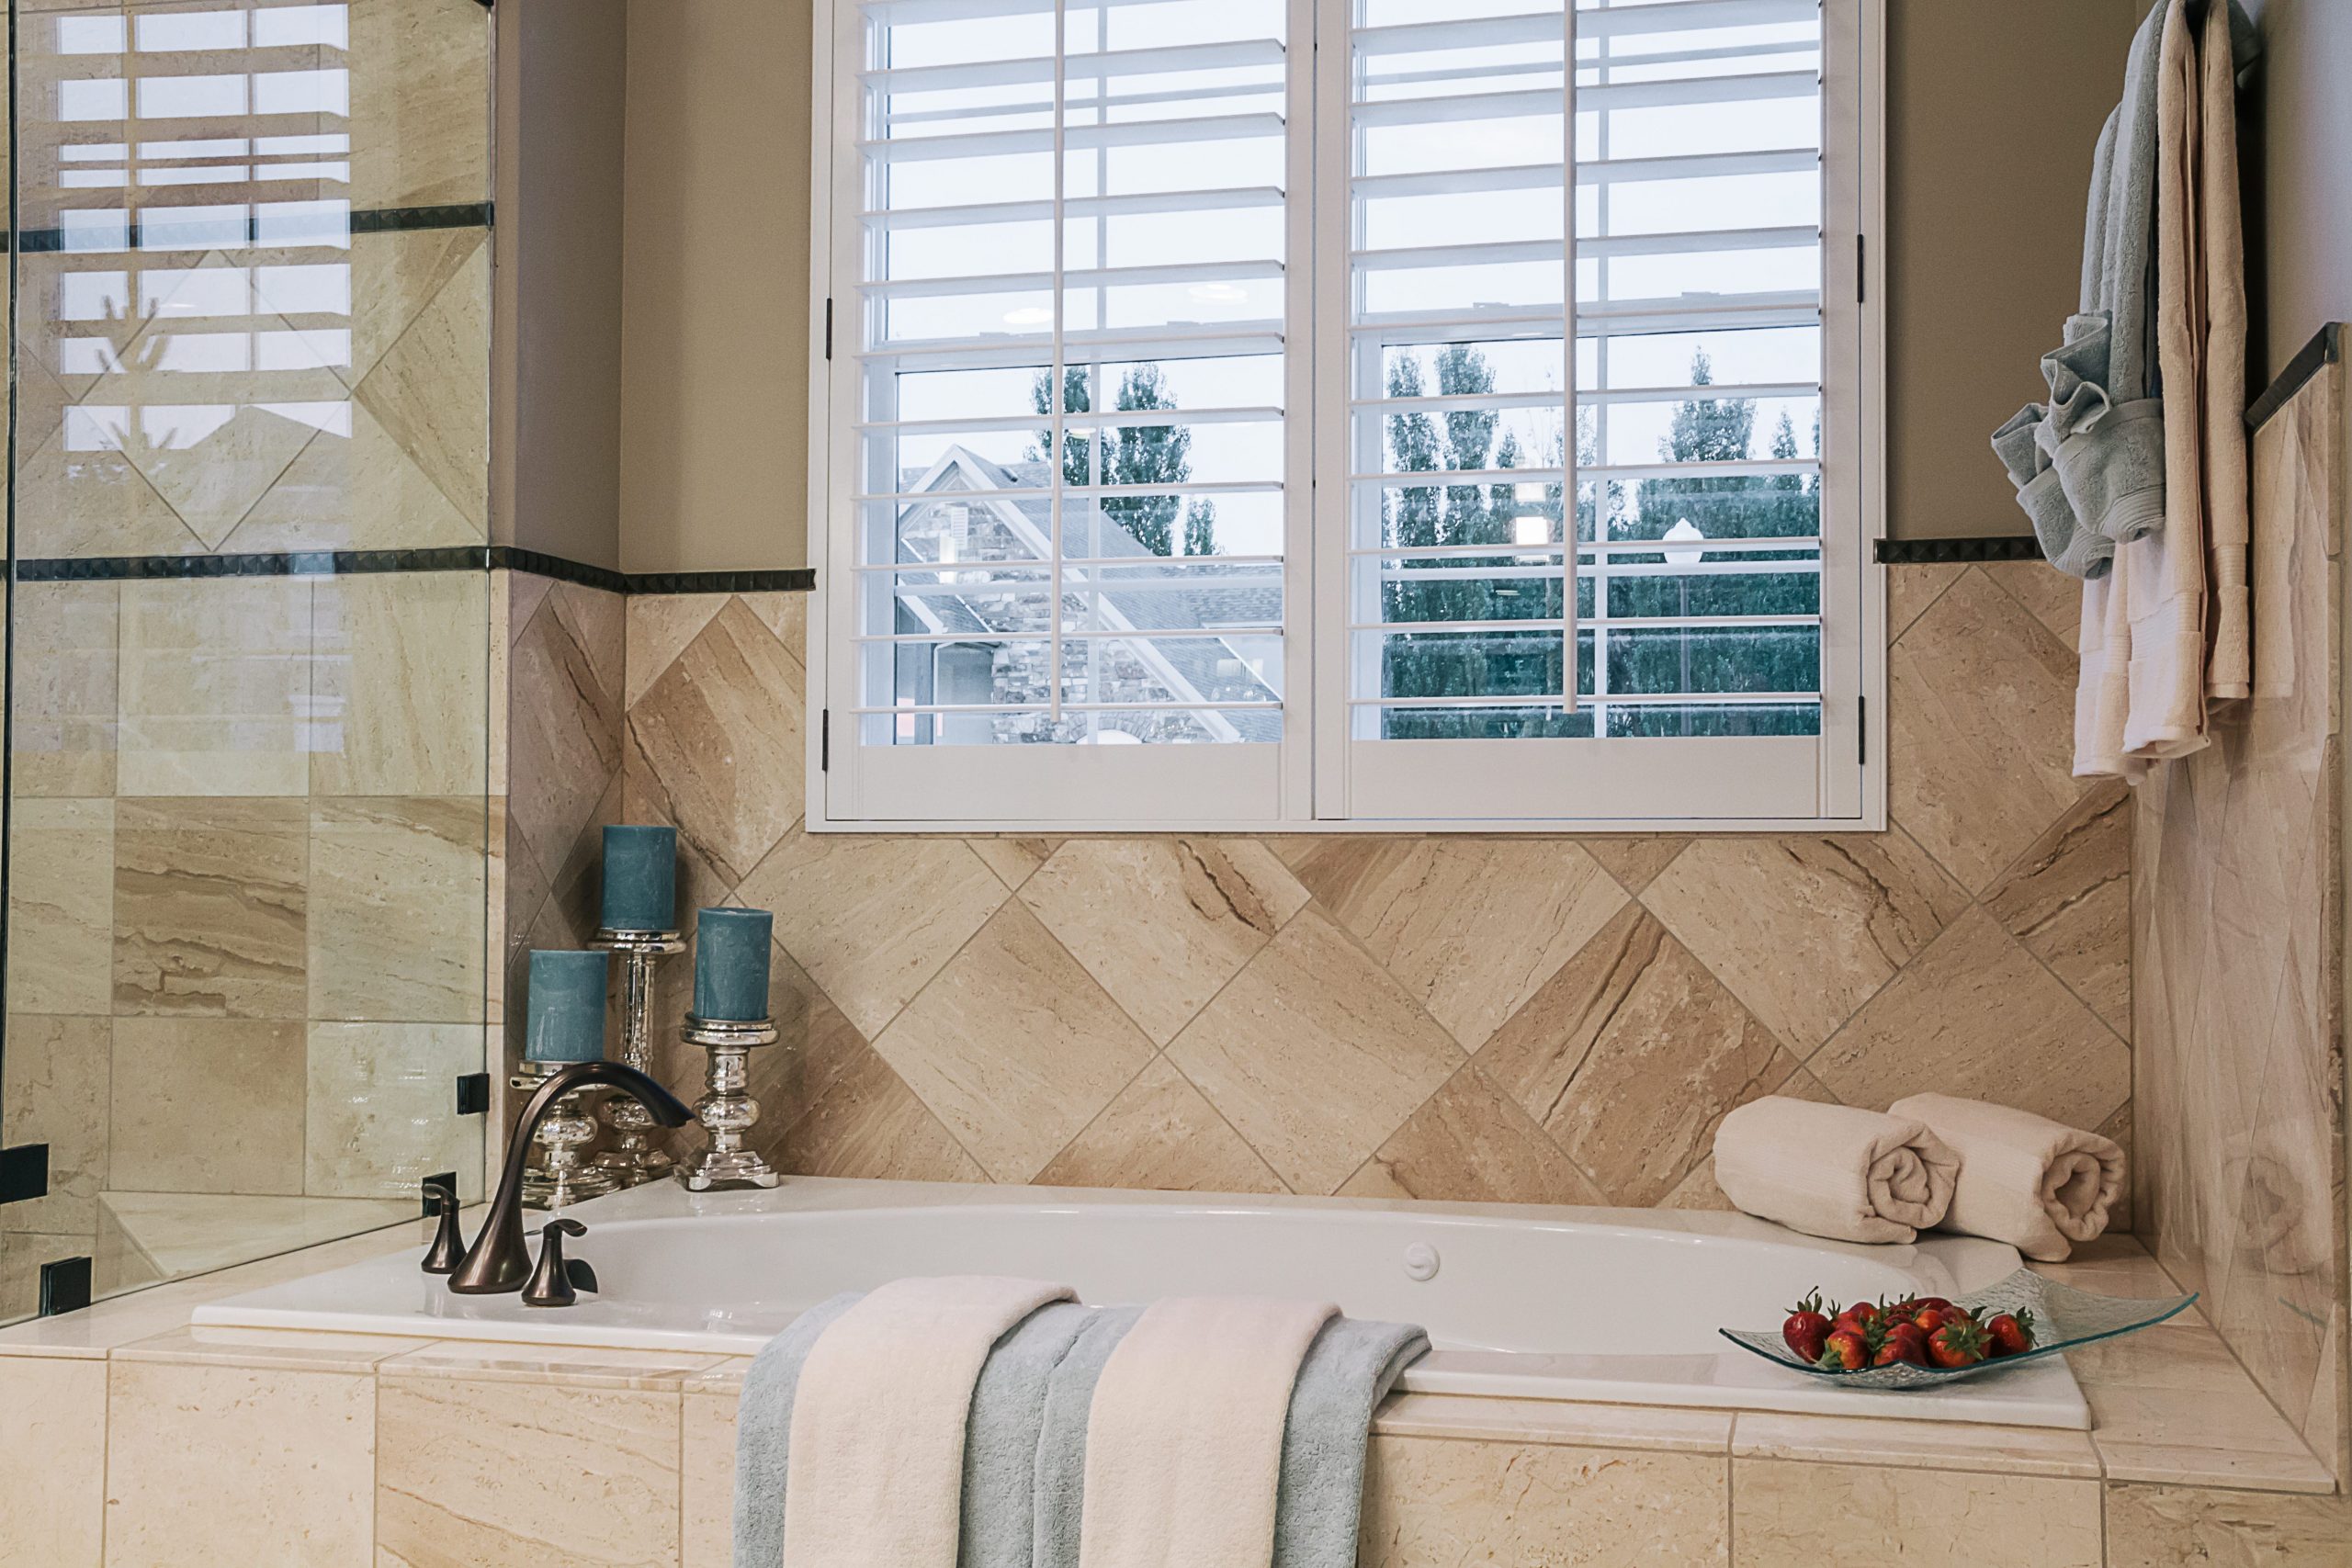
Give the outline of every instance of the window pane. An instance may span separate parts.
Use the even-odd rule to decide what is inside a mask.
[[[865,6],[864,274],[855,329],[862,364],[861,494],[863,547],[871,572],[858,597],[863,704],[892,711],[858,727],[869,744],[1219,743],[1279,738],[1282,656],[1288,133],[1286,8],[1192,0],[1095,6],[1074,0],[1057,9]]]

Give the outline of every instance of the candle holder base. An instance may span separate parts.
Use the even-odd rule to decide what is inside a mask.
[[[660,958],[684,951],[680,931],[601,927],[590,940],[590,946],[624,956],[622,1003],[622,1061],[636,1070],[651,1075],[649,1021],[652,972]],[[627,1094],[614,1094],[606,1098],[603,1110],[604,1121],[614,1131],[610,1145],[593,1163],[622,1188],[643,1184],[671,1174],[673,1163],[669,1156],[650,1144],[653,1120],[642,1105]]]
[[[555,1211],[615,1190],[621,1184],[609,1170],[602,1169],[586,1156],[586,1147],[596,1136],[596,1124],[581,1093],[565,1096],[542,1121],[532,1139],[537,1148],[535,1163],[526,1169],[522,1201],[526,1208]],[[510,1080],[510,1087],[527,1095],[563,1065],[527,1063]]]
[[[687,1156],[676,1168],[675,1179],[691,1191],[728,1189],[774,1189],[784,1179],[757,1151],[745,1146],[744,1137],[758,1122],[761,1107],[747,1092],[749,1052],[775,1044],[779,1034],[773,1020],[741,1021],[704,1020],[689,1015],[680,1032],[683,1042],[703,1047],[709,1054],[706,1092],[695,1104],[696,1117],[707,1133],[708,1145]]]

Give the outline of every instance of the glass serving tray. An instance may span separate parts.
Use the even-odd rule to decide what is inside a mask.
[[[1999,1312],[2032,1311],[2038,1345],[2025,1353],[1946,1370],[1903,1363],[1849,1371],[1824,1369],[1803,1361],[1788,1348],[1779,1330],[1720,1330],[1731,1341],[1785,1368],[1856,1388],[1919,1389],[2007,1370],[2078,1347],[2155,1325],[2175,1316],[2198,1300],[2197,1294],[2157,1298],[2115,1298],[2077,1290],[2022,1269],[1991,1287],[1954,1300],[1981,1322]]]

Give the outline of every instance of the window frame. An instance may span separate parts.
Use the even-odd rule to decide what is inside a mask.
[[[1380,747],[1426,749],[1378,790],[1367,790],[1348,759],[1348,254],[1317,236],[1348,231],[1345,157],[1317,159],[1335,114],[1345,127],[1350,0],[1288,0],[1294,42],[1314,32],[1314,67],[1290,73],[1287,114],[1314,131],[1289,139],[1285,327],[1285,365],[1283,739],[1266,745],[860,747],[854,736],[858,504],[857,296],[864,226],[852,201],[864,186],[855,83],[862,65],[862,0],[817,0],[811,72],[808,558],[817,576],[807,626],[806,829],[811,832],[967,833],[1108,832],[1716,833],[1880,831],[1886,826],[1885,578],[1871,559],[1884,520],[1884,0],[1821,0],[1824,109],[1822,289],[1822,721],[1818,737],[1376,741]],[[1723,808],[1725,780],[1794,776],[1796,741],[1809,753],[1818,809],[1740,817]],[[1595,756],[1623,755],[1587,774],[1609,782],[1601,810],[1558,816],[1523,808],[1563,747],[1589,768]],[[1476,788],[1479,815],[1451,816],[1413,809],[1417,801]],[[1688,816],[1611,809],[1622,801],[1672,801],[1687,784]],[[940,814],[946,790],[968,810]],[[1067,807],[1039,810],[1041,791]]]

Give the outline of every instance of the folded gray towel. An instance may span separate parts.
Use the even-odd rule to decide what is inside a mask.
[[[2059,479],[2037,438],[2046,421],[2047,411],[2042,404],[2028,404],[1993,434],[1992,445],[2016,487],[2018,502],[2031,520],[2037,538],[2050,565],[2077,579],[2098,579],[2110,570],[2115,541],[2080,525]]]
[[[959,1568],[1032,1568],[1036,1463],[1054,1373],[1100,1314],[1097,1310],[1066,1301],[1043,1307],[996,1344],[975,1386],[963,1466]]]
[[[1035,1454],[1033,1568],[1079,1568],[1087,1430],[1094,1391],[1106,1360],[1146,1310],[1139,1305],[1106,1309],[1097,1314],[1052,1372]]]
[[[782,1561],[792,1409],[802,1365],[820,1335],[861,1298],[864,1292],[844,1292],[810,1308],[760,1350],[748,1372],[739,1404],[738,1472],[733,1512],[734,1562],[737,1568],[775,1568]]]
[[[2055,449],[2052,466],[2072,513],[2087,529],[2117,544],[2128,543],[2160,530],[2165,523],[2165,458],[2162,401],[2147,397],[2123,403],[2109,411],[2095,425],[2066,437]]]
[[[2039,474],[2025,476],[2009,447],[2018,432],[2014,419],[1994,437],[2048,558],[2061,570],[2084,578],[2102,575],[2113,544],[2131,542],[2163,526],[2165,474],[2155,367],[2153,306],[2157,54],[2167,0],[2156,0],[2131,44],[2121,101],[2105,122],[2097,144],[2087,205],[2078,311],[2065,322],[2063,344],[2041,361],[2050,392],[2046,407],[2031,425],[2039,449],[2057,473],[2056,494]],[[2110,541],[2106,550],[2088,542],[2091,536]]]
[[[1367,1446],[1372,1415],[1408,1365],[1430,1348],[1426,1334],[1417,1325],[1340,1319],[1329,1322],[1307,1350],[1290,1400],[1281,1464],[1272,1568],[1354,1568]]]
[[[1288,1407],[1279,1477],[1274,1568],[1354,1568],[1367,1443],[1372,1414],[1409,1364],[1430,1349],[1426,1334],[1415,1325],[1357,1321],[1340,1317],[1325,1324],[1303,1359]],[[1087,1420],[1102,1366],[1144,1310],[1130,1306],[1101,1312],[1055,1370],[1037,1454],[1035,1568],[1079,1568],[1082,1520]]]

